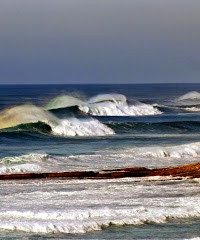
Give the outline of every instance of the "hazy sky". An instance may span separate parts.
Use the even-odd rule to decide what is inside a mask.
[[[0,0],[0,83],[102,83],[183,82],[200,82],[200,0]]]

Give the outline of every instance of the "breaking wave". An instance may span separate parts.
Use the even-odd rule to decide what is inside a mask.
[[[161,114],[161,113],[155,106],[138,102],[133,105],[129,105],[125,96],[121,94],[101,94],[96,96],[95,96],[86,101],[83,101],[79,99],[72,96],[66,95],[59,96],[53,99],[47,104],[45,108],[49,110],[53,110],[61,108],[68,108],[73,106],[77,106],[81,112],[85,113],[86,114],[98,116],[131,116],[152,115]]]
[[[192,91],[190,92],[189,92],[183,95],[178,98],[178,101],[189,100],[200,100],[200,93],[196,91]]]
[[[171,111],[172,113],[175,112],[179,113],[183,112],[189,113],[194,112],[200,112],[200,92],[195,91],[191,91],[175,99],[172,102],[171,101],[169,106],[158,106],[158,110],[159,109],[164,112],[169,112]]]
[[[193,92],[189,92],[181,96],[177,99],[175,103],[181,108],[179,109],[181,109],[188,112],[200,112],[200,92],[192,91]]]
[[[110,102],[119,103],[117,102],[126,103],[127,100],[125,96],[121,94],[111,93],[113,94],[100,94],[89,99],[88,102],[90,104],[92,104],[102,102],[108,102],[106,101]]]
[[[39,107],[37,107],[33,105],[20,105],[22,106],[18,106],[4,110],[5,111],[0,112],[0,129],[10,128],[15,127],[19,125],[31,123],[43,122],[53,128],[59,124],[59,120],[54,116],[50,113],[46,111]]]
[[[115,103],[111,102],[100,102],[102,103],[97,103],[87,106],[89,105],[83,106],[79,106],[79,109],[87,114],[90,114],[96,116],[133,116],[152,115],[161,114],[161,112],[153,106],[148,104],[140,103],[135,104],[137,105],[132,105],[130,106],[126,103],[119,102]]]
[[[11,128],[16,128],[17,126],[23,130],[28,125],[26,124],[31,124],[31,128],[33,125],[33,123],[39,124],[40,128],[42,123],[48,126],[44,130],[49,130],[52,134],[62,136],[102,136],[107,135],[114,134],[114,131],[105,125],[99,122],[98,120],[90,118],[82,119],[78,119],[74,117],[66,119],[59,119],[55,116],[47,111],[41,108],[31,105],[22,105],[5,110],[0,113],[0,127],[1,131],[4,129],[8,129],[9,132]],[[43,130],[45,125],[42,125]],[[37,127],[36,125],[33,126]]]
[[[89,118],[91,119],[83,119],[71,118],[67,118],[69,119],[64,119],[60,121],[60,124],[53,128],[52,129],[53,133],[58,135],[67,136],[96,136],[113,135],[114,133],[114,131],[113,130],[102,123],[95,119]]]
[[[63,95],[56,97],[49,102],[45,107],[47,110],[50,110],[62,108],[66,108],[70,107],[77,106],[84,104],[84,102],[78,98],[70,95]]]

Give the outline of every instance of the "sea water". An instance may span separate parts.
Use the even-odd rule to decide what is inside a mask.
[[[111,169],[134,166],[144,166],[150,168],[184,164],[200,161],[200,84],[148,84],[146,85],[1,85],[0,90],[0,174],[32,172],[55,172],[79,170],[94,170]],[[200,217],[200,196],[199,179],[195,179],[164,177],[155,177],[151,178],[130,178],[107,180],[36,180],[0,181],[0,239],[137,239],[198,239],[200,235],[199,229]]]

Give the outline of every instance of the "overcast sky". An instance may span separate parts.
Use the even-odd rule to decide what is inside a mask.
[[[0,83],[112,83],[191,82],[200,83],[200,0],[0,0]]]

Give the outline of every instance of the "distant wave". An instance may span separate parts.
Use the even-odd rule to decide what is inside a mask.
[[[84,119],[71,118],[65,119],[59,119],[49,112],[41,108],[31,105],[23,105],[7,109],[0,113],[0,129],[8,129],[13,128],[17,126],[23,130],[28,124],[32,124],[34,123],[39,124],[40,130],[41,124],[39,123],[43,123],[48,126],[50,131],[51,129],[51,133],[55,135],[66,136],[100,136],[105,135],[114,134],[114,131],[105,125],[99,122],[98,120],[90,118]],[[37,127],[36,125],[33,126]]]
[[[66,108],[70,107],[77,106],[84,104],[84,102],[78,98],[76,97],[74,97],[70,95],[60,95],[62,96],[58,96],[52,99],[45,107],[47,110],[50,110],[62,108]]]
[[[78,106],[79,110],[86,114],[97,116],[131,116],[152,115],[161,114],[161,110],[160,112],[155,106],[138,102],[133,105],[129,105],[125,96],[121,94],[116,94],[112,93],[110,94],[102,94],[95,96],[91,98],[86,101],[83,101],[77,98],[72,96],[66,95],[59,96],[51,100],[45,107],[48,110],[53,110],[61,108],[68,108],[74,106]]]
[[[100,94],[90,98],[88,101],[89,104],[91,104],[103,102],[107,102],[111,101],[109,102],[120,103],[118,102],[122,103],[126,103],[127,100],[125,96],[121,94],[112,93],[110,94]]]
[[[200,112],[200,92],[195,91],[191,91],[187,93],[170,101],[164,105],[157,105],[157,108],[165,113],[180,113]]]
[[[189,92],[181,96],[177,99],[176,98],[175,104],[181,108],[179,109],[181,109],[188,112],[200,112],[200,92],[194,91],[190,92]]]
[[[196,91],[192,91],[190,92],[189,92],[183,95],[178,98],[178,101],[189,100],[200,100],[200,93]]]

